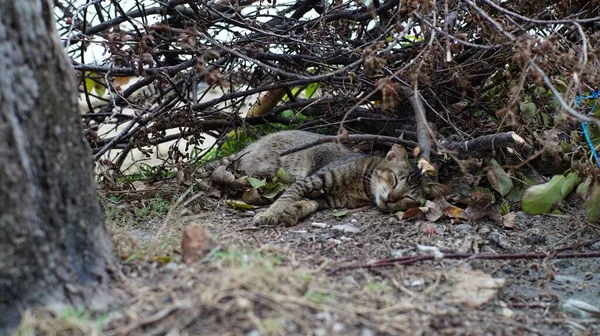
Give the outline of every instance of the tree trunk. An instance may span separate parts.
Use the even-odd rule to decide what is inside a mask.
[[[73,304],[77,305],[95,303],[106,294],[109,271],[116,266],[92,175],[91,152],[83,137],[76,105],[76,87],[74,73],[59,42],[53,17],[53,9],[48,0],[0,0],[0,329],[18,323],[20,309],[36,305]]]

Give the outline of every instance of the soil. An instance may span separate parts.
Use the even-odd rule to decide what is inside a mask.
[[[111,229],[118,254],[123,258],[123,274],[114,293],[125,305],[112,312],[102,325],[103,332],[110,335],[362,335],[600,335],[600,258],[583,259],[497,260],[450,260],[442,258],[400,266],[336,270],[340,265],[361,264],[385,258],[426,253],[436,246],[440,251],[507,253],[546,252],[598,239],[598,228],[573,216],[531,216],[517,212],[515,229],[508,229],[495,222],[483,220],[471,223],[430,222],[418,217],[405,221],[373,209],[352,212],[342,217],[334,217],[331,211],[321,211],[293,227],[254,228],[250,222],[255,211],[235,211],[222,202],[200,197],[186,207],[174,207],[166,217],[143,221],[127,227],[112,225]],[[184,227],[191,222],[205,226],[219,246],[198,262],[186,265],[181,259],[181,235]],[[600,242],[578,247],[575,251],[600,251]]]

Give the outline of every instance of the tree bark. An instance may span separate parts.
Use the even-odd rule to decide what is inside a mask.
[[[84,139],[77,110],[75,75],[59,42],[53,17],[53,8],[48,0],[0,0],[0,330],[18,324],[21,309],[36,305],[75,304],[99,304],[106,293],[110,272],[116,265],[93,179],[90,149]]]

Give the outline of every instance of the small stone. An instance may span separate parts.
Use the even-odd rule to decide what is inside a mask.
[[[386,224],[390,225],[394,225],[398,223],[398,219],[395,217],[390,217],[386,220]]]
[[[247,335],[248,336],[262,336],[261,332],[255,329],[255,330],[250,331]]]
[[[357,233],[361,231],[360,228],[355,227],[349,224],[344,224],[340,225],[336,225],[331,228],[334,230],[336,230],[341,231],[345,233]]]
[[[327,323],[331,321],[333,317],[332,314],[328,311],[324,311],[320,312],[315,315],[316,319],[323,321]]]
[[[335,333],[340,333],[344,331],[345,329],[345,325],[339,322],[335,322],[332,327],[332,331]]]
[[[164,271],[174,272],[175,271],[178,269],[178,264],[174,262],[168,262],[163,268]]]
[[[314,335],[317,336],[327,336],[328,334],[327,330],[323,328],[318,328],[314,330]]]
[[[290,232],[301,234],[305,234],[309,231],[305,230],[294,230]]]
[[[443,235],[446,229],[446,226],[440,225],[439,224],[436,228],[436,233],[439,235]]]
[[[470,232],[472,228],[472,225],[464,224],[460,224],[456,225],[456,228],[466,233]]]
[[[313,222],[311,225],[311,226],[321,228],[325,228],[327,227],[327,223],[321,222]]]
[[[499,246],[506,249],[507,247],[508,249],[509,245],[508,238],[501,234],[497,232],[493,232],[489,234],[489,239],[495,243]]]
[[[366,328],[363,328],[361,331],[360,336],[374,336],[376,335],[374,331],[370,329]]]
[[[589,249],[593,251],[599,251],[600,249],[600,242],[596,242],[598,243],[595,243],[589,246]]]
[[[491,232],[491,229],[487,226],[482,226],[478,231],[479,234],[481,235],[485,235]]]

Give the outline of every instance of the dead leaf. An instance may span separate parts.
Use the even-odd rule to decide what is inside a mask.
[[[470,221],[472,221],[487,217],[497,222],[502,221],[502,218],[499,206],[495,204],[491,204],[486,206],[471,204],[466,208],[465,213]]]
[[[502,225],[507,228],[515,228],[516,226],[516,214],[515,212],[511,212],[503,216],[502,217]]]
[[[245,190],[242,195],[242,200],[248,204],[257,205],[265,205],[271,203],[269,200],[261,196],[257,189],[251,188],[246,190]]]
[[[417,207],[416,208],[412,208],[405,210],[407,211],[401,212],[401,211],[397,213],[398,219],[403,220],[405,220],[416,216],[424,212],[421,208]]]
[[[425,214],[426,219],[429,221],[435,222],[436,221],[443,216],[443,212],[442,209],[437,203],[427,200],[424,206],[428,208],[428,210]]]
[[[183,232],[182,239],[182,257],[184,262],[189,263],[193,263],[201,259],[208,254],[211,250],[217,246],[217,243],[204,226],[198,223],[192,222],[186,226]]]
[[[226,169],[226,166],[220,166],[215,169],[211,175],[211,180],[217,183],[222,184],[229,184],[233,183],[236,179],[235,175]]]
[[[449,206],[445,208],[444,208],[443,212],[446,216],[450,218],[452,223],[464,221],[467,221],[469,217],[467,215],[463,209],[452,205]]]
[[[481,306],[494,298],[497,294],[499,289],[505,285],[505,279],[499,278],[493,278],[489,275],[479,270],[473,271],[464,270],[459,269],[448,274],[449,280],[453,283],[452,296],[454,302],[465,305],[472,308],[476,308]]]

